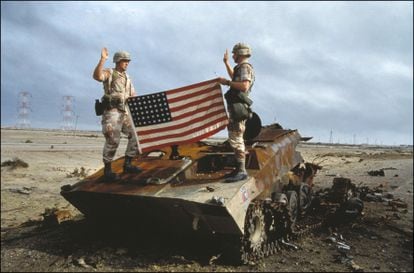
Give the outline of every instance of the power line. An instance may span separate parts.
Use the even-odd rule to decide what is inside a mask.
[[[28,92],[23,91],[19,93],[18,110],[18,117],[17,126],[15,127],[22,129],[27,128],[31,128],[31,126],[29,118],[29,112],[31,111],[30,102],[31,94]]]
[[[64,96],[62,97],[63,101],[62,110],[63,117],[62,126],[62,130],[68,131],[69,130],[74,130],[75,113],[73,110],[74,101],[74,97],[72,96]]]

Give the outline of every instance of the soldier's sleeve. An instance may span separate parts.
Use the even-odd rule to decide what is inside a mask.
[[[240,69],[240,81],[245,81],[247,80],[251,82],[253,81],[253,71],[250,65],[242,65]]]
[[[103,82],[107,81],[109,77],[110,71],[110,69],[104,69],[103,72]]]

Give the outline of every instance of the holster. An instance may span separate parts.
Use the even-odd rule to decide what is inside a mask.
[[[101,116],[103,114],[104,108],[103,103],[98,99],[96,99],[95,102],[95,112],[97,116]]]

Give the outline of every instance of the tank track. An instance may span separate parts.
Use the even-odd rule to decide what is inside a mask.
[[[241,246],[240,250],[241,256],[241,262],[245,264],[255,263],[266,257],[274,254],[284,249],[298,248],[288,241],[295,240],[307,235],[319,228],[323,225],[323,220],[315,217],[306,217],[300,220],[296,223],[292,223],[292,217],[286,205],[280,203],[269,201],[257,200],[252,203],[247,211],[245,229],[245,233],[241,238]],[[255,231],[256,225],[264,225],[264,230]]]

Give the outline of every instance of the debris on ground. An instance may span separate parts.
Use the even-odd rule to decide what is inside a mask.
[[[351,246],[346,243],[342,235],[334,232],[333,234],[325,239],[327,242],[334,243],[339,254],[340,255],[336,254],[334,256],[336,262],[344,264],[351,268],[353,272],[364,272],[363,268],[355,263],[353,259],[353,256],[350,255],[351,247]]]
[[[280,243],[290,249],[297,250],[300,248],[296,245],[285,241],[284,240],[284,239],[281,239]]]
[[[393,194],[386,192],[382,189],[384,185],[380,184],[379,186],[375,187],[372,189],[366,186],[357,187],[356,190],[359,194],[360,199],[364,201],[377,202],[388,202],[388,205],[394,208],[407,208],[408,206],[407,202],[399,198],[395,198]]]
[[[376,170],[368,171],[368,174],[371,176],[385,176],[385,174],[384,169],[379,169],[381,170]]]
[[[213,255],[209,260],[209,265],[215,264],[217,260],[221,257],[222,254],[221,253],[217,255]]]
[[[33,192],[31,191],[37,187],[25,187],[25,186],[21,188],[13,188],[8,190],[11,192],[23,194],[29,195],[29,194]]]
[[[54,225],[59,224],[62,222],[72,219],[73,217],[72,213],[68,210],[55,208],[46,208],[44,212],[42,215],[44,219],[44,224],[49,225]]]
[[[87,175],[86,169],[83,167],[81,167],[80,170],[77,168],[75,168],[73,172],[67,174],[67,178],[78,177],[86,177]]]
[[[388,205],[394,207],[403,208],[407,208],[408,206],[408,204],[402,200],[400,199],[394,199],[396,200],[392,200],[388,201]]]
[[[20,167],[25,168],[27,168],[29,166],[28,163],[27,163],[20,159],[16,157],[11,160],[9,160],[2,162],[1,167],[10,167],[10,169],[15,169]]]
[[[80,258],[79,258],[75,260],[75,264],[84,268],[93,268],[93,266],[86,263],[84,258],[82,257]]]

